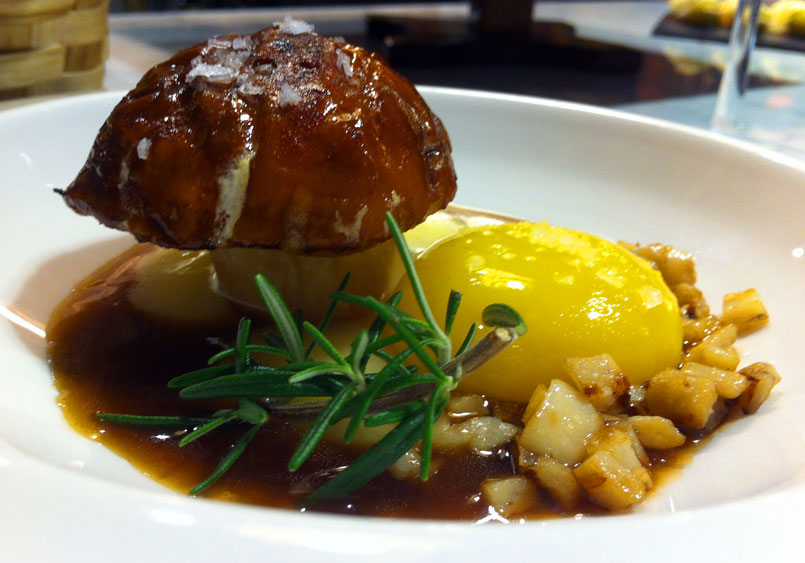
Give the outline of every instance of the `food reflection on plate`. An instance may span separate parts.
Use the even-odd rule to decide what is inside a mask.
[[[413,88],[375,57],[342,42],[318,37],[304,23],[288,20],[253,36],[223,36],[192,48],[150,71],[110,116],[83,171],[63,196],[74,209],[172,250],[141,245],[88,277],[57,310],[48,328],[52,363],[67,417],[76,429],[100,440],[157,479],[177,489],[240,502],[374,515],[482,519],[490,514],[509,519],[625,509],[645,499],[665,467],[734,414],[756,411],[779,378],[771,365],[758,363],[740,369],[734,338],[769,321],[755,292],[728,295],[721,318],[714,317],[697,287],[691,256],[665,245],[617,245],[594,236],[544,224],[518,223],[455,208],[432,216],[452,198],[455,182],[446,133]],[[346,271],[369,290],[355,291]],[[303,324],[294,312],[299,307],[311,322]]]

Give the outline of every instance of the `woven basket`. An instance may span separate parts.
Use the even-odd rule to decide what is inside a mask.
[[[104,62],[108,55],[108,22],[109,0],[0,0],[0,99],[74,91],[100,89],[102,85]]]

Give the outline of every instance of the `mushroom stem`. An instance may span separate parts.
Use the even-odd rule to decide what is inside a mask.
[[[461,355],[444,364],[442,368],[447,375],[452,376],[458,381],[479,368],[510,345],[517,338],[517,334],[513,328],[503,327],[497,327]],[[410,403],[414,401],[427,398],[434,388],[434,384],[418,384],[376,398],[370,406],[367,414],[373,414]],[[329,400],[312,400],[301,402],[276,402],[268,401],[264,406],[272,415],[296,419],[314,419],[327,404]],[[456,377],[460,366],[460,374]]]

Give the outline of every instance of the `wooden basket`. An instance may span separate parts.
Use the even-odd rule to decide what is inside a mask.
[[[108,22],[109,0],[0,0],[0,99],[74,91],[100,89],[102,85],[104,62],[108,55]]]

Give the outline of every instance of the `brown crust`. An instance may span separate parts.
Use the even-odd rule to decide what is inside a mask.
[[[93,215],[105,225],[133,233],[138,239],[169,247],[193,249],[233,246],[281,248],[297,252],[346,253],[364,249],[390,237],[383,216],[390,210],[404,230],[421,222],[427,215],[445,206],[454,196],[456,186],[447,133],[411,84],[391,70],[379,57],[338,39],[321,37],[314,33],[288,34],[276,26],[249,36],[225,35],[190,48],[151,69],[113,111],[100,130],[85,166],[62,196],[77,213]],[[238,163],[246,195],[241,208],[234,180],[222,191],[222,176],[238,177]]]

